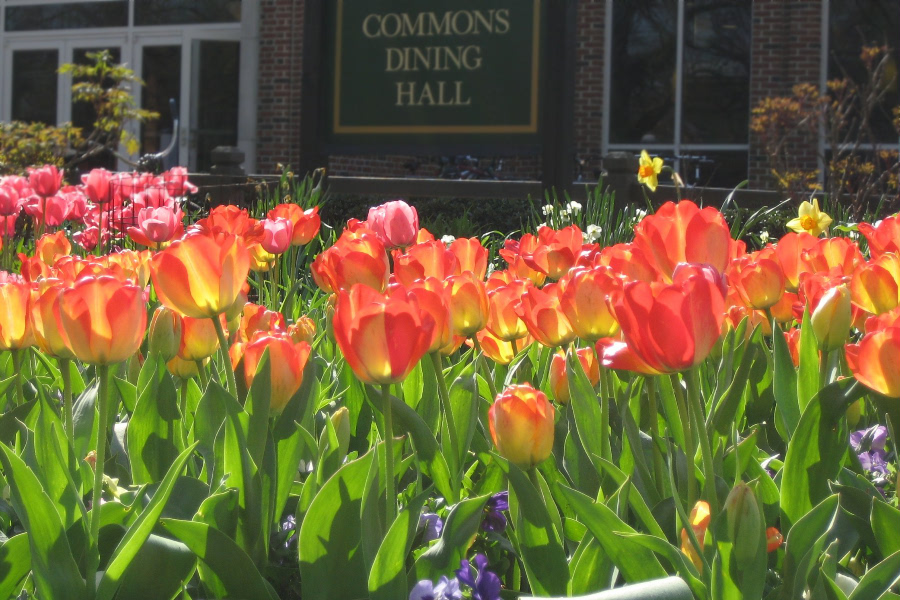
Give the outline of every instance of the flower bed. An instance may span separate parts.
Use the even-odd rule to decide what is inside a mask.
[[[721,212],[686,201],[668,203],[636,223],[632,240],[602,247],[593,240],[620,223],[594,222],[589,239],[577,225],[540,228],[505,240],[495,253],[478,238],[447,239],[419,227],[416,209],[399,200],[370,209],[365,222],[351,219],[332,243],[323,238],[312,185],[257,215],[230,205],[197,216],[186,201],[193,187],[180,169],[157,176],[92,171],[79,186],[65,186],[53,166],[0,180],[0,212],[5,218],[0,285],[0,398],[0,465],[6,485],[0,515],[5,539],[0,546],[0,597],[77,598],[495,598],[576,596],[658,579],[646,592],[673,598],[880,598],[900,577],[896,431],[900,420],[900,216],[857,226],[863,238],[826,237],[832,221],[816,204],[804,204],[786,236],[755,251],[734,238]],[[566,211],[613,217],[610,211],[570,203]],[[662,167],[649,161],[639,175],[650,184]],[[552,207],[543,216],[553,223],[561,209]]]

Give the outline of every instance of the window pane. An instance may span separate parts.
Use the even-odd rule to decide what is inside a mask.
[[[72,101],[71,121],[74,126],[82,128],[83,136],[87,137],[93,129],[93,125],[96,118],[96,112],[91,104],[83,101],[78,102]],[[83,65],[93,64],[93,60],[88,58],[87,54],[106,50],[110,52],[112,65],[121,62],[121,50],[118,46],[111,48],[74,48],[72,61],[76,64]],[[111,152],[104,152],[79,164],[79,169],[87,171],[93,168],[103,168],[114,170],[116,166],[116,158]],[[113,82],[107,78],[103,83],[104,88],[109,88]]]
[[[675,99],[674,95],[676,43],[677,3],[670,0],[613,0],[612,77],[610,127],[610,143],[671,143],[673,139]]]
[[[751,32],[751,4],[749,0],[688,0],[685,4],[685,20],[682,143],[747,143],[749,122],[749,87]]]
[[[173,122],[169,100],[173,98],[178,102],[180,98],[181,66],[181,46],[144,46],[142,56],[142,78],[146,84],[142,92],[142,108],[160,113],[160,119],[142,124],[141,130],[141,154],[160,152],[168,146],[174,134],[172,126]],[[177,148],[164,161],[164,166],[168,168],[177,164]]]
[[[240,42],[199,41],[199,73],[194,73],[193,77],[197,83],[195,98],[198,106],[196,128],[197,163],[195,166],[199,172],[207,172],[211,166],[211,152],[214,147],[225,145],[232,146],[237,143]]]
[[[109,27],[123,27],[128,25],[128,0],[111,2],[88,2],[49,4],[6,7],[5,31],[26,31]]]
[[[241,0],[135,0],[135,25],[159,25],[240,22],[241,18]]]
[[[41,122],[54,126],[57,122],[57,94],[58,84],[57,71],[59,59],[57,50],[25,50],[13,52],[12,103],[12,119],[28,122]]]
[[[876,141],[897,143],[897,133],[891,125],[890,109],[900,103],[900,79],[897,74],[900,63],[900,3],[896,0],[832,0],[830,4],[829,58],[828,73],[829,79],[842,78],[845,74],[856,82],[863,83],[867,78],[865,66],[860,58],[861,48],[865,45],[890,46],[891,53],[884,83],[887,93],[873,114],[872,125]]]
[[[748,177],[748,151],[738,151],[692,150],[683,153],[680,165],[681,175],[686,184],[704,187],[733,188]]]

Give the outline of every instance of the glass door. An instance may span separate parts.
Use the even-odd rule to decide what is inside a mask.
[[[190,140],[190,164],[192,169],[207,173],[212,165],[211,152],[216,146],[236,146],[238,141],[239,101],[240,42],[231,40],[194,39],[191,48],[192,58]]]
[[[171,144],[176,133],[174,129],[174,120],[182,111],[181,107],[185,105],[183,78],[183,53],[181,39],[144,39],[135,50],[140,66],[138,71],[146,85],[140,90],[139,104],[141,108],[159,113],[159,119],[142,124],[138,135],[141,145],[141,154],[157,153],[166,150]],[[186,141],[179,139],[177,144],[163,160],[163,167],[167,169],[185,162]],[[183,135],[184,127],[179,134]]]

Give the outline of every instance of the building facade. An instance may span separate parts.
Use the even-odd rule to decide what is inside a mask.
[[[604,154],[616,150],[636,152],[643,148],[668,159],[693,183],[729,186],[749,177],[753,186],[764,186],[767,170],[763,149],[749,129],[750,109],[765,97],[787,95],[796,83],[810,82],[824,89],[827,78],[860,71],[859,47],[873,43],[893,47],[895,78],[883,105],[896,105],[900,96],[896,74],[900,44],[900,0],[578,0],[574,89],[575,152],[583,178],[592,180]],[[217,145],[237,145],[246,153],[245,169],[262,174],[299,161],[303,70],[304,0],[0,0],[0,120],[77,121],[83,117],[71,101],[70,80],[56,72],[61,63],[84,60],[86,51],[107,48],[144,78],[147,86],[134,92],[140,106],[161,112],[161,120],[134,131],[147,153],[165,147],[173,136],[169,98],[176,99],[180,136],[171,160],[201,171],[210,167],[210,150]],[[433,157],[393,156],[330,156],[328,169],[335,174],[392,176],[436,174],[438,167]],[[505,177],[539,178],[539,157],[481,157],[495,163],[502,158]],[[814,169],[823,150],[821,136],[807,135],[793,141],[795,151]],[[897,147],[896,133],[886,126],[882,141]]]

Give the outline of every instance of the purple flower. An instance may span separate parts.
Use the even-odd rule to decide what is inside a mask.
[[[485,509],[486,513],[481,526],[483,530],[500,533],[506,530],[507,520],[503,512],[509,510],[508,491],[495,494],[487,501]]]
[[[497,575],[490,571],[486,570],[488,563],[487,557],[483,554],[478,553],[475,557],[474,561],[477,568],[477,575],[468,560],[463,559],[460,562],[461,567],[456,572],[457,577],[460,582],[470,587],[472,591],[472,600],[499,600],[500,596],[501,583]]]
[[[421,580],[412,589],[409,596],[409,600],[462,600],[462,593],[459,588],[459,583],[456,578],[450,579],[442,575],[436,586],[431,580]]]
[[[436,513],[424,513],[420,515],[419,526],[425,528],[423,539],[426,543],[439,538],[443,529],[444,524],[442,519]]]
[[[888,474],[885,448],[888,430],[884,425],[875,425],[867,429],[856,431],[850,434],[850,445],[856,453],[863,469],[884,475]]]

